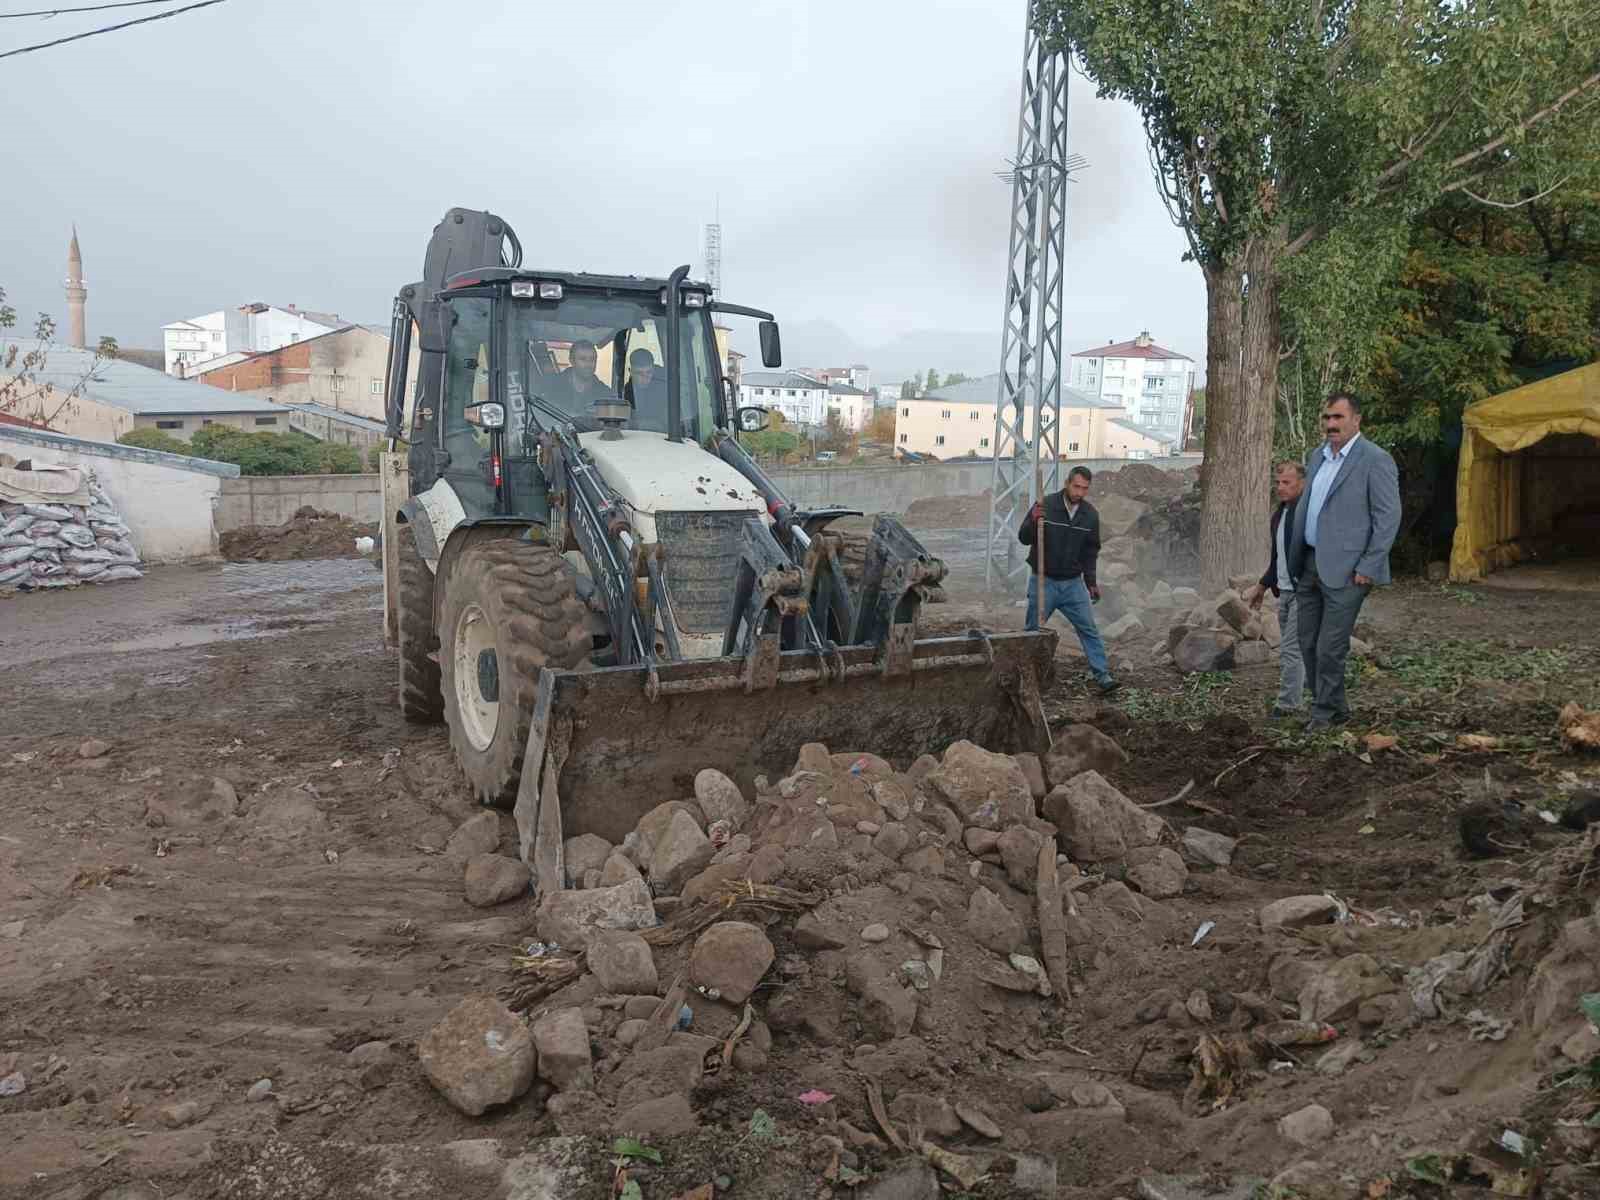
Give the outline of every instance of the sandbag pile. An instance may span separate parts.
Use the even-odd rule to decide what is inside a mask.
[[[84,487],[73,498],[86,497],[87,504],[25,500],[15,502],[0,498],[0,591],[51,589],[142,578],[143,566],[127,525],[91,472],[84,475]]]

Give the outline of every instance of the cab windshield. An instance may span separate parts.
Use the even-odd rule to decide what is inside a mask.
[[[600,429],[591,412],[597,403],[626,404],[632,409],[628,427],[665,434],[669,425],[665,356],[668,334],[667,313],[653,298],[569,293],[559,302],[512,300],[508,334],[507,375],[508,424],[514,431],[549,422],[548,414],[527,403],[530,395],[567,415],[582,430]],[[708,315],[702,310],[681,313],[678,365],[683,436],[702,442],[715,428],[716,380],[720,370]]]

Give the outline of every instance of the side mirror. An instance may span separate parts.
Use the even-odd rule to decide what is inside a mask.
[[[768,409],[755,406],[750,406],[737,409],[737,425],[740,432],[749,433],[761,432],[767,429],[769,421]]]
[[[759,321],[758,329],[763,365],[768,368],[779,368],[782,364],[781,342],[778,322],[769,320]]]
[[[505,409],[503,403],[491,402],[467,407],[463,410],[463,419],[469,424],[490,430],[503,428],[505,424]]]

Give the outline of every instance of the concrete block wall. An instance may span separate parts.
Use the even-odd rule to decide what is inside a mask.
[[[992,462],[931,464],[923,466],[768,468],[769,475],[795,504],[806,507],[837,505],[873,512],[904,512],[917,499],[978,494],[992,486]],[[380,486],[377,474],[250,477],[223,480],[217,518],[219,532],[251,525],[279,525],[304,505],[335,512],[361,522],[377,523],[380,512]],[[1166,470],[1179,470],[1198,464],[1198,454],[1137,461]],[[1131,459],[1082,460],[1080,464],[1097,471],[1127,466]]]
[[[301,507],[310,506],[322,511],[331,511],[363,523],[377,523],[380,512],[380,487],[378,474],[348,474],[344,475],[271,476],[242,477],[223,481],[217,516],[217,528],[223,532],[248,526],[269,526],[284,523]]]

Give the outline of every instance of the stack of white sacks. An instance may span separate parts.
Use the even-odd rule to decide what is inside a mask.
[[[91,472],[85,475],[89,503],[85,505],[46,502],[0,502],[0,591],[45,589],[137,579],[144,573],[127,525]]]

